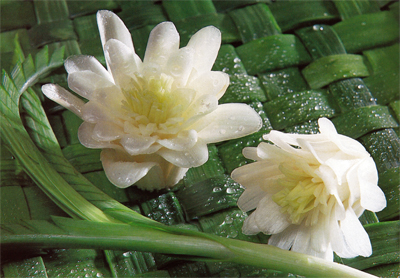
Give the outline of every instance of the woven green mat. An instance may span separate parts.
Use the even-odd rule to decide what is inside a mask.
[[[99,150],[87,149],[78,142],[77,131],[81,121],[77,116],[43,97],[39,85],[51,82],[67,87],[66,71],[56,63],[52,72],[27,91],[24,104],[42,105],[66,159],[91,182],[112,198],[150,218],[168,225],[186,224],[192,229],[225,237],[266,244],[268,237],[264,235],[248,236],[241,233],[241,226],[247,214],[239,210],[236,203],[243,189],[229,177],[232,170],[249,162],[240,153],[245,146],[257,146],[262,140],[261,136],[273,129],[299,133],[316,133],[317,119],[321,117],[331,118],[338,132],[359,140],[373,157],[379,171],[379,185],[387,197],[387,208],[376,214],[368,212],[360,217],[370,236],[374,252],[370,258],[341,259],[337,257],[338,262],[384,277],[398,277],[400,256],[399,243],[399,188],[400,144],[398,124],[400,119],[399,82],[399,2],[386,0],[310,1],[208,1],[155,1],[92,0],[84,1],[5,1],[1,0],[1,31],[0,38],[1,68],[14,77],[21,68],[26,71],[33,62],[14,68],[22,53],[26,56],[40,54],[35,69],[52,65],[56,58],[45,61],[47,53],[61,55],[60,49],[64,46],[64,57],[76,54],[94,55],[100,62],[105,63],[95,17],[97,9],[113,10],[124,22],[131,32],[138,56],[143,56],[149,33],[157,23],[168,20],[174,22],[181,36],[181,45],[186,45],[191,35],[203,27],[213,24],[222,31],[222,45],[213,69],[229,73],[231,84],[219,103],[240,102],[250,104],[263,118],[263,128],[258,132],[246,137],[209,146],[209,161],[201,167],[190,169],[180,184],[170,191],[144,192],[133,186],[126,189],[116,188],[107,180],[99,160]],[[77,249],[46,249],[39,253],[27,253],[15,251],[15,257],[2,257],[1,277],[294,277],[290,274],[231,263],[208,261],[187,261],[183,258],[148,252]],[[14,224],[29,220],[51,220],[50,216],[67,216],[64,212],[39,189],[5,145],[1,143],[1,224]],[[22,119],[31,136],[35,136],[35,127],[30,125],[37,115],[23,112],[27,109],[22,107]],[[47,47],[47,52],[39,51]]]

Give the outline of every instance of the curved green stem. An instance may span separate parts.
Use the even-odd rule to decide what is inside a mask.
[[[238,255],[231,260],[232,262],[250,265],[258,267],[276,269],[287,272],[310,277],[375,277],[375,276],[347,266],[304,254],[285,250],[269,245],[258,244],[233,240],[229,240],[226,246],[233,252]]]
[[[185,234],[185,229],[181,229],[181,235],[170,231],[139,225],[117,224],[93,222],[57,217],[53,219],[57,226],[67,233],[63,234],[31,234],[5,235],[1,237],[1,244],[3,253],[17,249],[66,248],[93,249],[134,250],[138,251],[162,253],[173,255],[191,256],[187,259],[225,261],[280,271],[287,273],[293,273],[310,277],[360,277],[371,278],[375,276],[350,267],[311,256],[281,249],[269,245],[252,243],[233,239],[223,238],[209,234],[204,238],[201,233],[191,233]]]

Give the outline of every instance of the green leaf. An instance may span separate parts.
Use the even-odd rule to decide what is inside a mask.
[[[388,11],[383,11],[378,13],[365,14],[356,16],[340,22],[334,25],[333,27],[341,39],[348,53],[355,53],[375,47],[383,46],[399,40],[399,23],[395,16],[395,11],[392,12]]]
[[[400,166],[400,138],[396,133],[394,129],[388,128],[386,129],[378,130],[365,135],[360,138],[361,142],[372,156],[376,164],[379,173],[383,173],[386,171]],[[379,122],[374,124],[380,124]]]
[[[287,94],[291,94],[294,92],[299,92],[307,90],[309,88],[302,75],[297,67],[291,67],[284,69],[263,74],[259,75],[260,80],[268,98],[270,100],[283,96]]]
[[[369,75],[368,69],[364,63],[362,56],[358,55],[342,54],[332,55],[323,57],[311,63],[306,67],[302,70],[302,74],[309,84],[310,88],[314,89],[318,89],[323,87],[335,81],[348,78],[361,77],[365,77]]]
[[[73,26],[73,22],[67,18],[63,20],[59,20],[51,22],[46,22],[36,25],[28,31],[31,43],[34,47],[38,47],[45,46],[50,43],[69,40],[77,40],[77,37],[74,31]],[[48,2],[54,2],[53,0]]]
[[[392,264],[389,264],[383,265],[376,267],[370,268],[366,270],[365,271],[371,274],[375,275],[379,277],[385,278],[398,277],[400,276],[400,264],[396,263]]]
[[[177,191],[177,196],[186,214],[188,219],[196,218],[227,208],[236,206],[238,198],[243,191],[239,184],[233,181],[230,177],[224,176],[212,178],[196,183],[186,187],[178,192]]]
[[[343,20],[362,14],[364,14],[380,12],[380,9],[377,1],[354,0],[340,1],[342,0],[340,0],[335,0],[333,1],[336,7],[337,8],[341,18]]]
[[[397,43],[387,47],[377,48],[372,50],[364,51],[363,53],[367,59],[371,68],[371,75],[363,80],[376,99],[378,104],[386,104],[393,100],[397,100],[400,92],[399,85],[399,44]]]
[[[331,117],[338,113],[335,103],[330,93],[325,90],[310,90],[301,92],[286,94],[280,97],[274,99],[268,102],[264,103],[264,109],[269,118],[274,129],[279,130],[292,125],[301,123],[307,120],[314,120],[324,116],[327,117]]]
[[[23,189],[18,185],[16,186],[2,186],[0,190],[1,190],[0,198],[1,202],[0,201],[1,207],[1,223],[15,223],[22,219],[31,219],[29,210],[24,194]]]
[[[296,30],[295,32],[300,38],[309,52],[314,61],[325,56],[343,54],[347,54],[344,46],[334,29],[328,25],[322,25],[316,24],[316,25]]]
[[[304,65],[310,61],[310,57],[308,53],[301,42],[296,36],[288,34],[281,35],[274,35],[257,39],[237,47],[236,50],[244,65],[247,70],[248,74],[252,75],[263,72],[294,66]]]
[[[378,184],[381,188],[385,194],[386,199],[387,201],[387,205],[385,209],[377,213],[380,220],[387,220],[394,219],[399,216],[400,196],[400,167],[395,167],[380,174]]]
[[[181,1],[171,0],[161,2],[168,15],[171,21],[177,21],[188,18],[198,16],[216,13],[216,10],[211,0],[198,1],[192,0]]]
[[[36,20],[33,2],[17,1],[1,1],[0,3],[2,12],[0,22],[1,29],[2,33],[5,30],[9,30],[27,27],[27,28],[31,27],[36,24]],[[3,11],[8,11],[4,13]]]
[[[21,121],[19,114],[19,100],[21,95],[27,87],[37,81],[39,77],[54,68],[60,66],[63,61],[55,61],[46,66],[41,62],[35,64],[38,71],[31,76],[23,76],[22,70],[14,71],[14,76],[19,82],[19,87],[16,86],[13,80],[4,71],[2,83],[0,87],[1,96],[0,105],[0,115],[1,119],[0,132],[1,138],[21,164],[30,177],[40,186],[45,193],[65,211],[69,214],[75,217],[107,220],[108,218],[102,215],[101,211],[92,205],[68,185],[65,181],[53,168],[44,157],[31,140]],[[49,61],[46,48],[38,53],[44,60]],[[31,97],[35,97],[33,91],[28,91]],[[43,122],[38,121],[38,126],[43,127]],[[42,140],[43,145],[47,144],[49,140]],[[29,99],[25,104],[28,109]],[[38,115],[33,113],[32,118]],[[60,49],[56,53],[64,50]],[[17,69],[21,68],[17,65]]]
[[[114,250],[105,251],[105,255],[111,271],[114,277],[132,277],[136,275],[140,275],[140,277],[145,277],[145,275],[149,275],[149,277],[159,277],[155,273],[157,269],[157,266],[154,258],[152,254],[148,252],[144,252],[130,251],[126,252]],[[163,277],[169,277],[168,271],[162,271]]]
[[[393,128],[399,125],[391,115],[389,110],[387,106],[368,106],[366,107],[362,107],[352,110],[337,117],[332,120],[336,127],[338,133],[354,138],[358,138],[372,131],[385,128]]]
[[[302,26],[303,25],[309,25],[314,22],[323,23],[328,23],[338,18],[338,14],[335,7],[331,1],[316,0],[312,1],[307,1],[287,0],[285,1],[275,1],[270,4],[270,8],[278,23],[283,32],[287,32],[288,31]]]
[[[280,28],[271,12],[269,8],[266,4],[260,3],[261,4],[247,6],[241,9],[237,9],[230,12],[229,13],[235,24],[241,36],[243,43],[247,43],[248,42],[265,36],[282,34]]]
[[[2,272],[4,275],[4,277],[22,277],[43,278],[47,278],[47,272],[42,257],[38,256],[39,257],[33,257],[25,259],[21,262],[16,262],[4,263],[2,266]]]
[[[347,79],[341,80],[331,83],[328,87],[330,92],[331,92],[339,106],[342,113],[344,113],[356,108],[361,107],[372,105],[376,105],[375,99],[369,89],[366,85],[361,78],[349,78]]]
[[[260,86],[260,82],[258,78],[248,75],[241,75],[237,74],[230,76],[230,84],[225,93],[219,101],[220,104],[225,103],[247,103],[260,101],[262,102],[266,101],[266,97],[264,92]]]

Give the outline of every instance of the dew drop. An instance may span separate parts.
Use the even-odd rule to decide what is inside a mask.
[[[312,27],[314,31],[318,31],[320,29],[320,25],[315,25]]]
[[[236,230],[232,230],[227,237],[232,238],[236,238],[238,235],[238,231]]]

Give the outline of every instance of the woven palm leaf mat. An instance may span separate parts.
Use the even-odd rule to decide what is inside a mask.
[[[1,68],[10,73],[18,60],[17,53],[36,54],[46,46],[50,54],[65,46],[65,57],[76,54],[90,54],[105,65],[95,14],[100,9],[112,10],[122,19],[131,32],[138,56],[143,56],[149,33],[157,23],[168,20],[174,22],[181,37],[181,46],[185,46],[191,35],[201,28],[210,25],[218,27],[222,33],[222,45],[213,69],[229,73],[231,85],[219,103],[238,102],[250,104],[263,118],[263,128],[258,132],[246,137],[209,146],[209,161],[201,167],[190,169],[178,186],[168,191],[144,192],[133,186],[126,189],[115,188],[106,178],[99,159],[99,150],[87,149],[79,143],[76,133],[81,121],[77,116],[43,97],[39,87],[45,83],[57,83],[67,88],[66,73],[61,66],[32,87],[40,99],[66,159],[90,181],[114,199],[146,216],[168,225],[186,225],[193,229],[225,237],[266,244],[267,235],[247,236],[241,233],[241,226],[247,214],[239,210],[236,203],[243,189],[229,177],[232,170],[249,162],[240,153],[245,146],[257,146],[262,140],[261,136],[273,129],[297,133],[317,133],[317,118],[326,117],[331,119],[339,132],[360,141],[375,160],[379,174],[379,185],[387,197],[387,208],[377,213],[365,212],[360,218],[370,236],[374,252],[370,258],[342,259],[336,256],[335,261],[384,277],[397,277],[399,269],[399,183],[400,145],[398,125],[400,118],[399,85],[399,3],[394,1],[340,1],[210,1],[121,1],[117,0],[59,1],[29,1],[1,1]],[[19,254],[11,258],[2,258],[1,277],[292,277],[295,275],[225,262],[186,261],[181,258],[154,253],[78,249],[44,250],[39,254]],[[3,143],[1,149],[1,224],[13,224],[25,220],[50,220],[50,215],[67,216],[35,185]],[[24,123],[29,126],[29,116]]]

